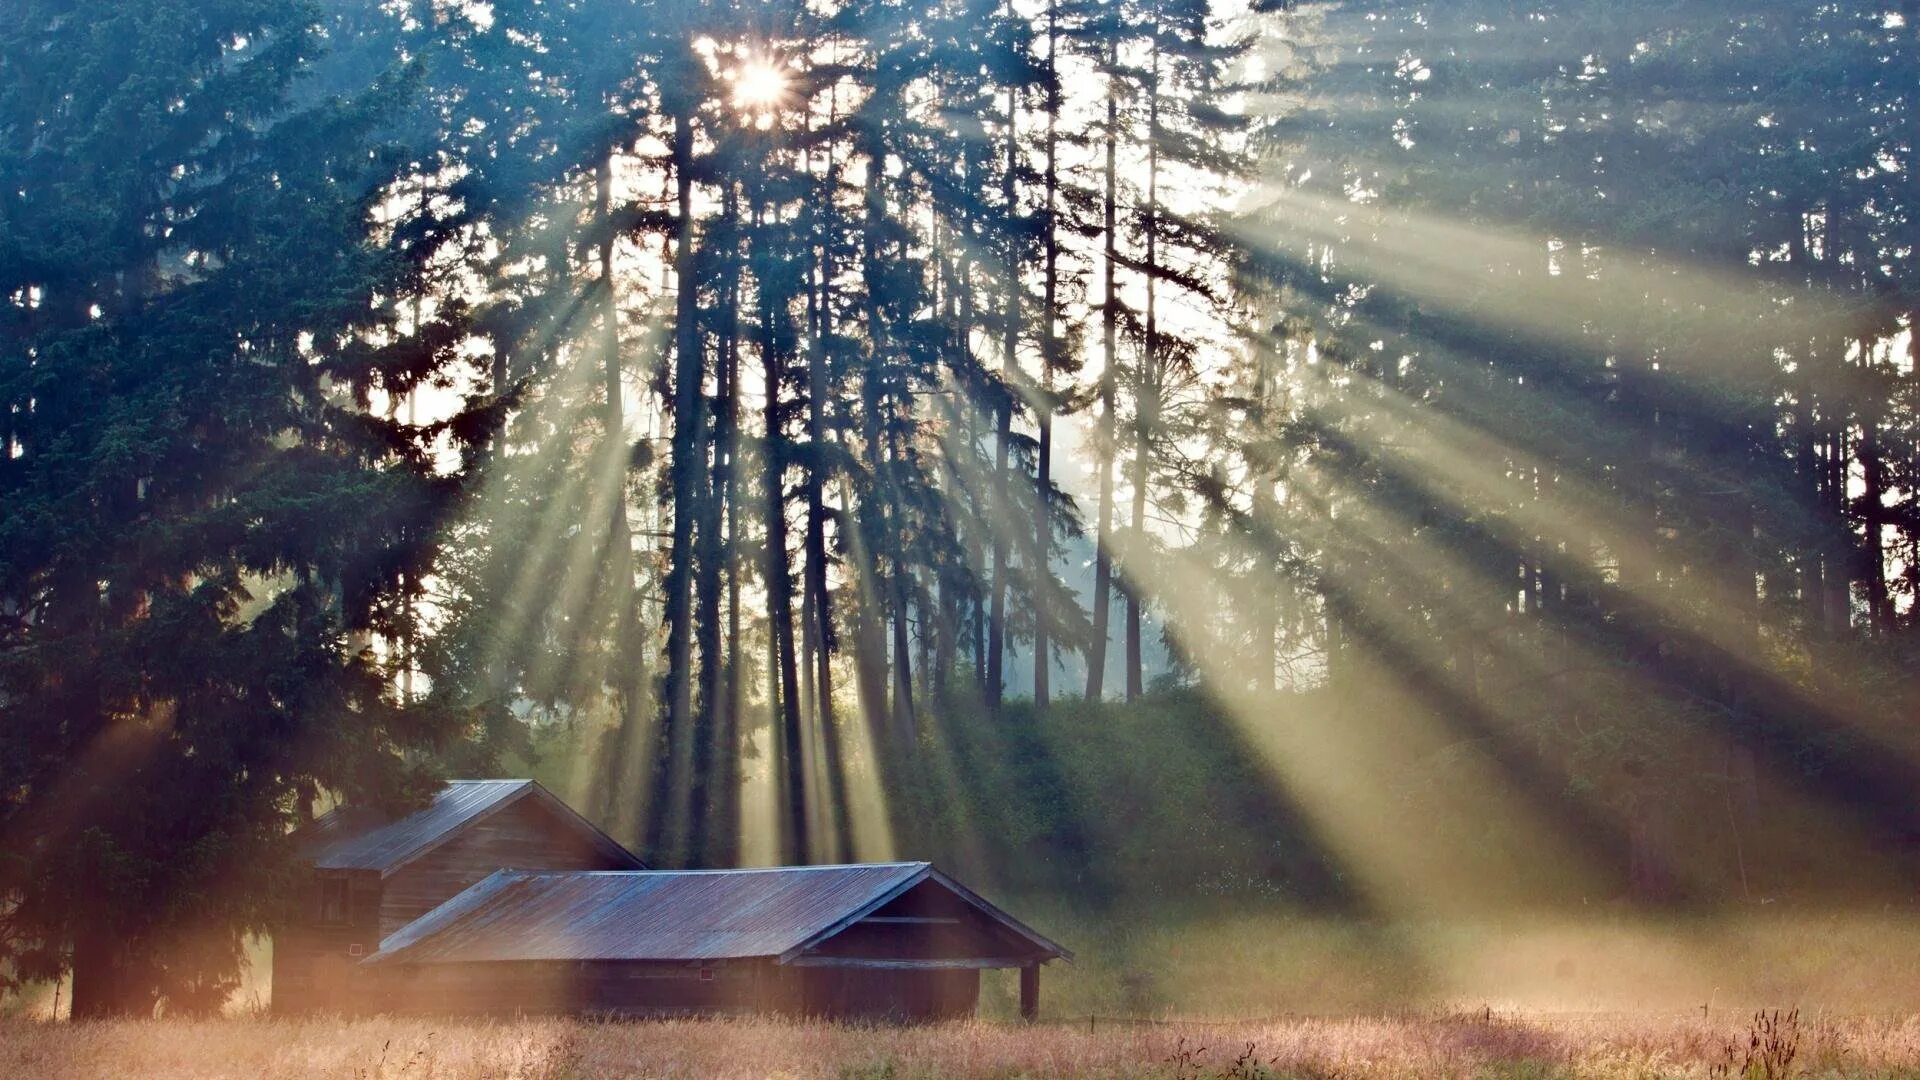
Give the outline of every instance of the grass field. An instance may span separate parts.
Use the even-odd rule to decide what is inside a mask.
[[[1587,918],[1379,924],[1255,913],[1176,921],[1076,920],[1070,911],[1039,912],[1037,920],[1077,949],[1075,964],[1050,966],[1043,979],[1043,1023],[1018,1025],[1011,973],[990,973],[983,983],[980,1023],[893,1029],[751,1020],[604,1024],[557,1021],[367,1020],[270,1021],[258,1017],[270,988],[256,981],[241,991],[229,1019],[81,1025],[46,1022],[54,1003],[45,988],[0,1006],[0,1078],[97,1076],[419,1078],[614,1076],[851,1078],[1093,1076],[1186,1080],[1269,1077],[1911,1077],[1920,1080],[1920,920],[1905,908],[1867,913],[1780,912],[1696,919],[1599,913]],[[1779,1050],[1792,1046],[1790,1069],[1754,1043],[1753,1014],[1797,1009],[1800,1015],[1780,1033]]]
[[[1483,1012],[1277,1021],[1228,1025],[1136,1025],[1088,1031],[1084,1026],[976,1023],[908,1028],[870,1028],[757,1020],[699,1020],[629,1023],[528,1020],[491,1023],[384,1019],[294,1022],[258,1020],[166,1021],[66,1025],[21,1021],[0,1022],[0,1075],[11,1078],[136,1076],[164,1078],[546,1078],[615,1076],[713,1078],[993,1078],[1082,1076],[1160,1080],[1415,1077],[1920,1077],[1920,1017],[1889,1019],[1784,1018],[1772,1039],[1741,1016],[1525,1016]]]
[[[1086,1018],[1242,1019],[1289,1015],[1340,1016],[1491,1010],[1517,1014],[1697,1014],[1704,1006],[1717,1016],[1794,1007],[1827,1015],[1920,1015],[1920,909],[1910,905],[1870,912],[1781,911],[1694,916],[1597,912],[1584,918],[1531,915],[1498,919],[1373,922],[1255,910],[1207,915],[1095,918],[1040,902],[1022,902],[1016,909],[1077,953],[1072,965],[1049,964],[1042,978],[1043,1020],[1083,1024]],[[268,945],[254,951],[230,1010],[235,1017],[258,1013],[271,996]],[[1008,1021],[1018,1013],[1014,972],[987,972],[982,980],[981,1017]],[[0,1018],[52,1016],[55,986],[40,983],[0,999]]]

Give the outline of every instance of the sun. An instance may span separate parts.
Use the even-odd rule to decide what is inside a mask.
[[[734,76],[733,101],[736,106],[748,109],[766,109],[778,104],[785,96],[788,85],[787,77],[774,65],[761,61],[751,61],[738,68]]]

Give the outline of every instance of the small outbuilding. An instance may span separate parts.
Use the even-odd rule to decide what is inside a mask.
[[[1040,965],[1070,954],[924,861],[896,863],[732,870],[579,872],[501,870],[394,933],[362,964],[375,1008],[401,1012],[548,1013],[648,1016],[768,1011],[821,1017],[924,1020],[969,1016],[977,1007],[982,969],[1019,969],[1022,1014],[1037,1013]]]
[[[357,966],[388,936],[505,866],[555,870],[637,870],[646,864],[534,780],[453,780],[426,808],[397,818],[365,808],[337,808],[294,835],[300,870],[290,906],[273,936],[272,1005],[276,1012],[361,1011],[369,1007]]]

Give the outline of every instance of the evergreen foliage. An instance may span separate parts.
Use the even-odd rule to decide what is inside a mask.
[[[243,935],[272,923],[292,828],[322,800],[408,804],[443,775],[532,762],[656,866],[838,861],[876,854],[873,835],[1008,884],[1118,902],[1194,882],[1357,910],[1469,848],[1475,872],[1546,904],[1603,894],[1704,902],[1798,888],[1852,859],[1865,894],[1899,879],[1913,835],[1912,638],[1920,592],[1920,411],[1913,189],[1920,5],[1892,4],[1113,0],[491,0],[13,1],[0,22],[0,954],[15,981],[74,972],[76,1014],[206,1007],[228,987]]]
[[[418,623],[414,601],[435,569],[435,536],[459,502],[466,459],[486,425],[461,409],[434,423],[406,424],[378,406],[446,381],[457,366],[467,312],[457,298],[439,296],[424,319],[405,299],[429,291],[435,257],[459,227],[457,207],[427,191],[409,211],[392,203],[414,160],[386,134],[421,81],[418,67],[395,64],[347,97],[302,94],[324,48],[321,14],[307,5],[241,0],[227,4],[13,4],[0,25],[1,271],[0,466],[0,790],[0,929],[12,978],[39,978],[72,967],[74,1015],[217,1005],[246,933],[271,922],[287,831],[321,793],[395,804],[429,795],[436,775],[419,756],[467,735],[467,714],[441,697],[405,698],[397,678]]]

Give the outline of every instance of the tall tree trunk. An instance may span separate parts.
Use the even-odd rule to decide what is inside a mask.
[[[1157,316],[1157,257],[1160,101],[1158,91],[1160,53],[1157,43],[1152,52],[1147,91],[1149,106],[1148,147],[1148,196],[1146,212],[1146,299],[1145,346],[1136,411],[1135,468],[1131,527],[1133,552],[1127,574],[1126,680],[1128,701],[1138,700],[1144,690],[1142,643],[1142,564],[1146,537],[1145,520],[1150,463],[1149,442],[1161,408]]]
[[[1885,499],[1890,483],[1881,439],[1886,388],[1874,376],[1878,374],[1873,341],[1862,339],[1858,344],[1861,365],[1868,373],[1862,384],[1868,389],[1861,397],[1857,454],[1861,464],[1861,493],[1854,502],[1861,529],[1857,576],[1866,601],[1869,628],[1875,635],[1884,635],[1892,629],[1894,612],[1888,575],[1884,526],[1887,519]]]
[[[1847,522],[1847,495],[1849,448],[1846,429],[1837,416],[1827,420],[1824,462],[1826,500],[1828,505],[1829,521]],[[1852,627],[1851,566],[1851,552],[1833,550],[1829,555],[1824,579],[1827,590],[1826,600],[1828,626],[1836,633],[1845,633]]]
[[[814,617],[811,626],[815,715],[835,846],[827,856],[836,861],[848,861],[855,857],[848,784],[838,725],[832,659],[838,645],[828,576],[829,558],[826,536],[828,513],[823,496],[831,473],[827,406],[832,392],[827,344],[833,329],[832,286],[834,267],[831,239],[822,223],[830,210],[839,175],[831,144],[827,145],[824,176],[815,193],[814,255],[810,271],[815,277],[809,294],[812,321],[808,362],[808,435],[812,452],[807,471],[806,596]],[[837,122],[837,95],[830,92],[828,123]]]
[[[1117,45],[1110,44],[1107,59],[1109,75],[1107,83],[1103,211],[1105,240],[1103,297],[1101,306],[1103,367],[1098,386],[1100,412],[1094,450],[1098,472],[1095,568],[1091,641],[1087,661],[1086,699],[1093,702],[1103,698],[1112,588],[1113,448],[1116,434],[1115,403],[1118,322],[1117,155],[1118,128]]]
[[[856,530],[855,566],[859,567],[859,606],[856,661],[862,703],[876,747],[886,747],[892,713],[888,700],[888,661],[885,624],[887,587],[881,562],[895,532],[893,512],[900,494],[895,488],[880,421],[885,404],[880,372],[890,346],[882,302],[884,284],[878,248],[886,214],[879,177],[885,157],[877,132],[869,131],[862,147],[872,176],[864,200],[861,252],[868,353],[861,384],[863,436],[873,480],[869,503],[878,518],[876,529],[868,529],[865,516]]]
[[[976,674],[976,681],[982,702],[986,700],[988,680],[987,670],[988,642],[987,629],[988,623],[986,593],[976,588],[973,593],[971,607],[972,652]],[[974,551],[976,565],[984,564],[985,553],[981,551]]]
[[[951,253],[944,219],[935,216],[935,264],[938,268],[934,309],[946,330],[942,346],[955,388],[952,393],[939,395],[941,417],[945,424],[942,482],[957,500],[966,488],[961,462],[970,458],[975,446],[963,437],[968,428],[962,418],[969,376],[965,324],[960,321],[955,257]],[[935,610],[931,613],[932,655],[924,673],[932,700],[944,700],[952,684],[959,632],[954,569],[945,557],[933,565],[930,597]],[[957,539],[964,544],[966,535],[972,531],[962,524]]]
[[[891,592],[890,598],[894,681],[893,686],[893,704],[894,736],[896,743],[903,751],[912,749],[917,739],[917,733],[908,624],[909,592],[907,584],[909,574],[903,555],[896,549],[896,555],[889,575]]]
[[[613,681],[619,689],[620,724],[606,757],[602,798],[610,800],[627,767],[627,759],[643,717],[638,706],[645,692],[645,658],[640,653],[638,597],[634,585],[634,557],[625,486],[630,459],[624,417],[624,371],[618,323],[618,284],[614,272],[615,237],[611,224],[614,159],[611,153],[596,176],[596,210],[603,230],[598,249],[601,315],[606,450],[621,473],[609,510],[607,567],[614,593],[616,655],[626,662]],[[603,802],[603,809],[611,809],[611,802]]]
[[[1018,382],[1017,351],[1021,313],[1018,248],[1015,232],[1016,206],[1017,135],[1015,129],[1017,102],[1016,91],[1008,90],[1006,162],[1002,180],[1005,243],[1002,318],[1002,375],[1006,391],[997,404],[995,440],[995,478],[993,486],[991,595],[987,647],[986,705],[997,710],[1004,692],[1005,639],[1009,565],[1009,535],[1012,529],[1013,508],[1007,497],[1013,481],[1008,470],[1013,391]]]
[[[1252,488],[1249,513],[1253,523],[1251,532],[1254,579],[1245,602],[1253,605],[1250,658],[1254,688],[1265,691],[1275,690],[1278,625],[1278,597],[1283,587],[1279,570],[1278,511],[1274,494],[1278,478],[1268,450],[1264,449],[1248,456],[1247,465]],[[1257,347],[1253,407],[1248,414],[1249,428],[1257,438],[1266,439],[1272,422],[1269,411],[1276,378],[1273,350],[1262,344]]]
[[[721,408],[715,415],[710,494],[700,502],[695,547],[695,588],[696,696],[692,718],[674,751],[675,767],[684,787],[675,810],[679,831],[672,839],[673,865],[688,865],[705,854],[710,811],[712,764],[718,718],[725,711],[729,659],[725,646],[726,570],[733,548],[722,528],[733,495],[730,460],[733,420],[726,416],[725,391],[733,379],[732,361],[722,355]]]
[[[717,527],[721,513],[725,517],[724,548],[714,565],[725,572],[725,641],[723,657],[715,666],[720,682],[718,702],[710,712],[711,738],[700,740],[704,758],[694,764],[695,782],[704,798],[696,802],[698,851],[705,853],[708,866],[735,866],[739,841],[739,736],[746,670],[741,639],[740,585],[742,576],[743,518],[739,471],[739,408],[741,256],[737,249],[732,253],[725,290],[720,432],[724,437],[715,452],[719,491],[714,516]]]
[[[740,560],[737,541],[730,539],[728,549],[727,610],[725,692],[721,706],[714,717],[709,759],[713,777],[708,785],[710,812],[701,849],[707,853],[707,866],[724,867],[737,865],[740,839],[739,746],[742,723],[742,667],[740,585]],[[728,496],[728,537],[733,538],[738,528],[738,497]]]
[[[664,617],[667,624],[667,666],[661,730],[655,742],[649,789],[649,808],[643,832],[648,858],[660,859],[664,850],[677,781],[673,769],[674,749],[692,722],[692,601],[694,528],[704,467],[704,365],[699,346],[697,322],[697,291],[693,273],[693,132],[690,112],[676,114],[670,151],[676,187],[677,217],[674,274],[677,289],[671,457],[668,467],[673,516],[665,586]]]
[[[695,543],[701,553],[697,573],[697,636],[700,643],[700,701],[694,714],[698,730],[689,767],[689,852],[704,861],[715,861],[724,842],[715,826],[724,792],[719,791],[746,676],[740,644],[739,586],[744,538],[740,469],[741,422],[739,400],[742,335],[740,310],[743,272],[742,208],[736,188],[730,187],[721,210],[729,229],[719,315],[720,374],[717,400],[714,405],[713,496],[702,522],[709,538]]]
[[[977,691],[984,702],[987,698],[988,675],[985,606],[985,591],[978,587],[979,575],[986,571],[990,537],[982,538],[982,530],[992,533],[995,495],[990,483],[982,487],[976,474],[974,497],[977,518],[967,535],[968,561],[976,581],[965,604],[969,609],[970,645]],[[970,378],[978,375],[971,356],[971,335],[978,313],[974,286],[975,260],[971,253],[977,246],[978,236],[976,231],[974,244],[963,244],[959,288],[961,348],[966,349]],[[962,404],[968,469],[974,469],[981,441],[981,404],[985,391],[976,383],[969,384],[977,391]],[[971,205],[978,205],[977,191],[970,190],[979,165],[970,149],[965,155]]]
[[[985,648],[986,672],[984,687],[986,705],[991,709],[998,709],[1004,693],[1004,666],[1009,544],[1008,534],[1011,529],[1011,510],[1005,495],[1011,480],[1009,469],[1010,401],[1004,400],[995,409],[995,440],[994,479],[989,497],[991,569],[989,607]]]
[[[896,423],[883,456],[875,446],[876,458],[884,457],[887,467],[887,487],[888,527],[885,531],[886,564],[884,570],[888,591],[886,607],[890,619],[893,682],[891,707],[892,737],[896,749],[903,754],[908,753],[917,739],[911,657],[907,624],[909,605],[908,580],[910,573],[902,518],[906,510],[900,489],[901,479],[892,473],[907,456],[900,442]],[[888,340],[885,320],[877,304],[872,307],[874,333],[881,336],[876,340]]]
[[[741,545],[735,476],[739,440],[740,294],[741,274],[740,203],[736,187],[729,185],[722,201],[721,216],[728,229],[720,292],[718,397],[713,406],[711,497],[702,502],[696,542],[695,625],[698,661],[697,699],[684,753],[687,795],[683,861],[710,855],[713,766],[724,715],[733,692],[730,685],[741,677],[725,613],[725,601],[737,569],[737,552]]]
[[[614,237],[611,225],[611,194],[614,163],[611,153],[596,171],[596,214],[602,232],[597,249],[603,390],[604,453],[611,459],[609,467],[625,468],[626,461],[622,367],[618,329],[618,291],[613,268]],[[623,476],[619,495],[611,499],[606,526],[606,566],[617,582],[620,572],[626,570],[631,548],[627,523]],[[416,301],[416,327],[419,307]]]
[[[938,574],[936,582],[937,591],[936,636],[932,660],[932,669],[929,675],[932,697],[943,698],[951,686],[956,660],[959,619],[958,589],[950,573]]]
[[[771,647],[777,671],[777,714],[782,736],[782,774],[784,857],[802,866],[812,861],[803,735],[793,633],[791,568],[788,547],[784,478],[788,459],[781,394],[786,379],[783,335],[774,322],[788,317],[783,302],[777,303],[767,281],[755,283],[760,300],[760,348],[765,376],[764,428],[765,432],[764,470],[766,522],[765,571]]]
[[[1033,653],[1034,701],[1036,708],[1044,709],[1050,704],[1051,644],[1050,640],[1051,520],[1051,462],[1053,423],[1052,378],[1057,359],[1058,245],[1057,241],[1058,157],[1057,121],[1060,109],[1056,55],[1058,43],[1057,2],[1050,0],[1047,7],[1047,124],[1045,142],[1045,265],[1041,316],[1042,324],[1041,384],[1037,398],[1038,439],[1035,496],[1035,550],[1031,568],[1035,637]]]
[[[829,328],[824,238],[818,238],[809,279],[808,429],[809,449],[805,493],[807,513],[804,541],[803,615],[813,718],[818,729],[834,829],[842,829],[846,808],[844,765],[839,752],[832,674],[833,622],[827,579],[826,508],[824,500],[828,457],[825,411],[829,390],[825,336]],[[836,833],[836,844],[829,857],[839,861],[850,857],[850,851],[840,844]]]
[[[1796,376],[1796,401],[1793,408],[1795,479],[1800,489],[1800,504],[1809,521],[1822,523],[1823,483],[1819,460],[1820,441],[1815,420],[1815,381],[1812,375],[1811,352],[1818,344],[1808,341],[1803,347],[1808,351],[1798,362]],[[1826,616],[1822,537],[1826,530],[1821,530],[1814,541],[1804,546],[1797,557],[1799,604],[1801,616],[1815,638],[1826,639],[1833,629],[1827,625]]]
[[[1143,415],[1136,425],[1134,451],[1134,481],[1131,509],[1131,541],[1124,593],[1126,600],[1125,651],[1126,677],[1126,701],[1135,702],[1144,693],[1141,588],[1138,582],[1142,572],[1146,531],[1147,485],[1146,478],[1150,463],[1147,421]],[[1144,413],[1147,407],[1146,399],[1154,394],[1151,384],[1142,386],[1137,407]]]
[[[1336,587],[1327,584],[1333,570],[1337,570],[1337,557],[1332,557],[1329,573],[1323,576],[1317,591],[1319,596],[1324,639],[1324,665],[1327,682],[1335,687],[1341,685],[1345,680],[1349,666],[1347,651],[1349,645],[1345,609]]]
[[[809,372],[809,434],[815,451],[809,468],[806,586],[813,615],[815,711],[835,842],[830,858],[844,861],[854,857],[847,780],[834,699],[832,657],[836,643],[832,607],[828,586],[824,496],[826,445],[824,403],[827,390],[825,349],[821,341],[830,326],[824,293],[827,284],[822,281],[822,309]]]
[[[400,695],[402,703],[414,702],[415,672],[418,665],[415,602],[416,579],[412,571],[407,569],[402,575],[402,631],[399,654],[402,659]],[[601,263],[602,269],[601,280],[608,296],[604,310],[608,328],[614,327],[613,279],[610,270],[611,235],[602,240]],[[602,190],[597,203],[601,222],[607,221],[609,202],[607,194],[612,163],[611,157],[598,171],[597,186]],[[423,303],[427,289],[423,287],[412,294],[410,306],[410,331],[417,339],[422,333]],[[406,394],[406,425],[412,428],[417,422],[418,389]],[[615,499],[614,529],[609,531],[609,540],[625,530],[624,499]],[[420,183],[418,213],[423,218],[428,214],[430,185],[423,179]],[[616,369],[616,385],[618,361],[617,328],[608,329],[610,365]],[[619,433],[617,427],[609,427],[609,438]],[[0,455],[6,452],[4,443],[0,443]]]
[[[917,564],[912,575],[914,603],[920,614],[919,626],[913,638],[917,650],[916,669],[916,689],[923,696],[930,696],[931,688],[928,681],[933,669],[933,655],[939,620],[932,606],[938,590],[931,579],[932,571],[926,566]]]
[[[1870,629],[1876,634],[1885,634],[1891,629],[1894,617],[1885,548],[1884,526],[1885,516],[1884,499],[1888,486],[1887,471],[1877,430],[1877,418],[1868,417],[1863,427],[1858,451],[1862,466],[1862,492],[1857,501],[1862,532],[1860,543],[1858,576],[1865,597]]]

